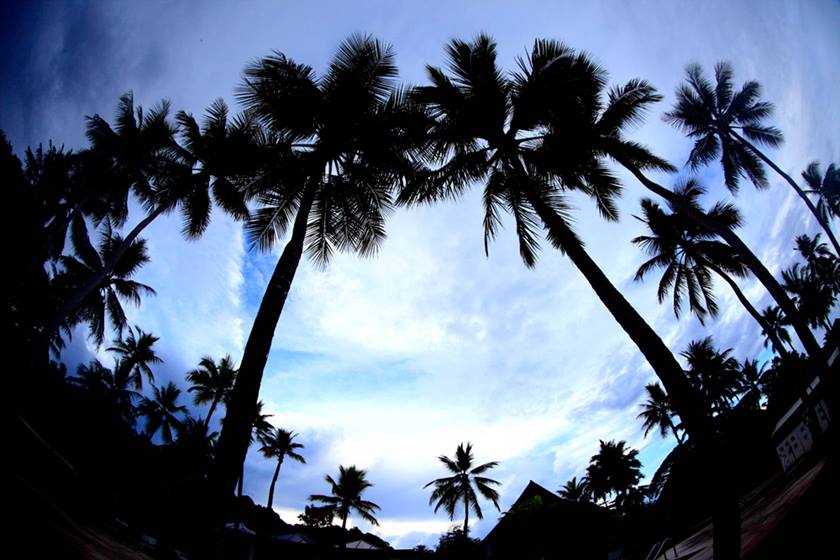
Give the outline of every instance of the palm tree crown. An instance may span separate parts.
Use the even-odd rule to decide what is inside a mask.
[[[195,404],[205,404],[210,403],[210,407],[204,423],[209,427],[210,420],[218,404],[226,399],[233,385],[237,371],[230,356],[228,354],[217,363],[210,356],[205,356],[200,360],[199,367],[187,373],[187,379],[192,386],[187,391],[195,393],[193,399]]]
[[[298,449],[303,449],[304,445],[293,441],[298,434],[278,427],[261,438],[262,445],[260,450],[265,457],[270,459],[277,458],[277,466],[270,486],[267,507],[272,508],[275,487],[282,463],[286,456],[301,463],[306,463],[305,458],[295,451]]]
[[[438,458],[453,476],[436,479],[428,483],[423,487],[435,486],[429,500],[430,505],[434,503],[436,513],[442,506],[449,515],[450,519],[454,519],[458,503],[463,501],[465,518],[464,525],[464,534],[468,535],[469,511],[473,511],[479,519],[483,519],[483,514],[473,485],[485,499],[490,500],[499,511],[499,494],[492,486],[498,486],[500,482],[480,475],[482,475],[499,464],[495,461],[473,467],[473,456],[471,443],[461,444],[457,447],[454,460],[441,454]]]
[[[338,480],[333,479],[329,474],[324,477],[331,488],[332,495],[323,495],[315,494],[310,496],[309,500],[323,503],[333,508],[342,520],[342,528],[346,528],[347,518],[351,510],[355,511],[364,519],[373,525],[379,525],[373,513],[381,508],[373,502],[363,500],[361,497],[365,490],[373,486],[366,478],[367,473],[363,470],[357,469],[354,465],[349,467],[340,466]]]
[[[143,331],[138,327],[134,327],[135,331],[129,328],[128,336],[124,339],[117,339],[107,350],[116,353],[121,367],[125,369],[127,374],[137,389],[142,388],[144,374],[150,383],[154,381],[154,374],[149,364],[163,363],[162,359],[156,354],[153,347],[160,338]]]
[[[818,162],[812,162],[801,175],[810,188],[806,193],[817,195],[818,201],[816,206],[820,217],[828,224],[832,217],[836,219],[840,218],[840,171],[835,164],[831,163],[823,176]]]
[[[562,488],[558,490],[558,494],[562,497],[568,500],[578,502],[589,502],[591,499],[591,492],[588,480],[585,476],[579,481],[576,476],[573,478],[566,482]]]
[[[611,441],[605,442],[601,439],[599,452],[591,458],[590,464],[587,469],[587,476],[593,496],[596,500],[606,500],[608,496],[614,495],[616,503],[620,503],[623,496],[627,494],[632,487],[636,485],[641,478],[641,464],[637,457],[639,451],[629,448],[625,448],[626,442],[622,441],[617,442]]]
[[[680,445],[682,443],[682,439],[673,421],[674,412],[671,405],[670,400],[661,385],[657,383],[652,383],[645,386],[647,397],[647,401],[642,405],[643,411],[636,416],[643,420],[644,435],[647,436],[652,430],[658,430],[662,438],[668,437],[669,432],[673,434]]]
[[[182,426],[182,420],[177,416],[186,412],[188,407],[177,403],[181,392],[172,382],[170,382],[162,388],[153,386],[153,398],[144,398],[138,407],[138,412],[147,418],[146,431],[149,437],[153,437],[160,430],[164,443],[173,443],[173,433],[178,432]]]

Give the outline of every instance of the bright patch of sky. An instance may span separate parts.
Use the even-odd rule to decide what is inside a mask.
[[[382,506],[378,534],[398,546],[433,545],[450,520],[432,513],[423,485],[444,472],[436,456],[453,453],[458,442],[473,441],[477,461],[501,461],[493,476],[502,482],[502,510],[507,508],[531,479],[553,490],[573,476],[581,476],[600,439],[624,439],[639,450],[648,477],[674,443],[653,437],[644,440],[636,416],[652,371],[569,262],[546,245],[536,270],[524,269],[509,226],[484,257],[477,188],[456,204],[397,211],[389,222],[389,237],[377,259],[338,256],[325,271],[302,264],[277,330],[261,393],[274,423],[299,432],[308,464],[285,463],[277,486],[276,509],[292,523],[310,494],[329,491],[322,477],[352,463],[367,470],[374,485],[368,497]],[[770,155],[794,177],[812,160],[840,162],[836,122],[840,122],[839,5],[835,2],[707,2],[689,5],[670,2],[415,2],[227,2],[195,4],[151,1],[30,3],[8,10],[1,19],[4,60],[0,75],[0,124],[18,151],[49,139],[72,148],[84,148],[84,116],[98,113],[110,119],[120,94],[133,89],[138,103],[149,107],[164,98],[198,116],[218,96],[235,106],[233,92],[245,64],[276,49],[322,72],[339,42],[353,32],[371,33],[395,46],[402,80],[422,84],[424,63],[442,64],[445,41],[487,32],[499,42],[499,62],[509,70],[536,38],[557,38],[591,53],[617,84],[637,76],[650,80],[667,98],[632,135],[675,164],[683,164],[691,144],[661,121],[688,62],[732,61],[738,82],[757,78],[777,110],[773,120],[786,133],[786,146]],[[203,239],[184,242],[176,215],[160,219],[146,231],[152,261],[138,277],[159,292],[130,314],[131,321],[161,337],[159,382],[173,380],[186,390],[183,374],[204,355],[239,358],[256,308],[278,255],[251,252],[239,225],[217,212]],[[632,217],[645,191],[623,173],[625,187],[620,224],[602,223],[586,200],[576,199],[575,227],[604,271],[676,352],[694,338],[710,335],[742,360],[763,351],[759,331],[723,284],[717,289],[722,315],[704,328],[694,318],[675,319],[669,305],[657,305],[654,280],[637,285],[631,278],[644,257],[629,242],[643,230]],[[745,184],[737,201],[748,219],[742,235],[773,271],[788,266],[796,233],[814,232],[814,225],[778,178],[771,175],[771,189],[761,194]],[[264,504],[274,466],[252,450],[246,463],[245,492]],[[698,174],[715,198],[726,198],[718,168],[711,167]],[[71,367],[93,351],[79,332],[64,357]],[[770,303],[761,286],[747,279],[740,284],[758,308]],[[475,522],[476,535],[487,533],[498,514],[486,503],[484,520]]]

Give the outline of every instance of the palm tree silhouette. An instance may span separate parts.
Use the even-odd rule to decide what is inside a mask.
[[[683,440],[678,431],[678,427],[674,425],[673,418],[674,412],[671,405],[670,400],[662,387],[657,382],[644,386],[647,393],[647,400],[642,406],[643,410],[637,417],[643,420],[644,436],[646,437],[652,430],[658,430],[662,438],[666,438],[669,432],[673,434],[677,441],[678,445],[682,444]]]
[[[195,405],[211,403],[204,424],[209,427],[210,420],[219,403],[224,401],[232,388],[237,371],[230,356],[226,355],[218,364],[209,356],[205,356],[200,360],[199,367],[187,373],[187,379],[192,386],[187,391],[195,393],[193,401]]]
[[[692,382],[703,396],[710,413],[718,415],[727,412],[742,386],[741,367],[737,360],[730,356],[732,348],[721,351],[715,350],[711,336],[691,342],[682,354],[686,360],[688,367],[687,372]]]
[[[118,247],[124,243],[123,239],[106,224],[102,232],[98,250],[88,243],[84,245],[76,245],[77,257],[65,255],[59,258],[62,269],[53,280],[58,293],[70,293],[75,291],[93,275],[101,278],[92,291],[87,291],[85,297],[69,316],[65,316],[62,326],[68,332],[71,327],[82,322],[87,322],[90,336],[98,346],[102,344],[105,333],[106,315],[113,329],[120,335],[127,326],[127,321],[121,301],[126,300],[138,306],[143,295],[156,293],[151,287],[130,279],[138,270],[149,261],[145,241],[141,239],[135,239],[114,264],[107,273],[103,272],[107,263],[112,261]]]
[[[373,486],[366,478],[366,472],[353,466],[346,468],[340,465],[338,482],[329,475],[324,476],[326,481],[331,487],[331,495],[314,494],[309,496],[309,500],[326,504],[334,509],[342,520],[342,529],[345,529],[348,515],[352,509],[370,524],[378,526],[379,524],[373,513],[381,508],[373,502],[360,499],[364,491]]]
[[[625,448],[626,441],[606,441],[600,440],[600,447],[598,453],[591,458],[590,464],[587,468],[587,476],[594,500],[605,501],[609,496],[613,496],[616,504],[621,503],[622,499],[641,478],[641,464],[637,458],[638,451],[630,448]]]
[[[146,433],[150,439],[159,431],[161,431],[163,442],[168,443],[173,443],[173,436],[182,426],[182,420],[178,418],[179,414],[187,413],[187,406],[177,404],[181,391],[170,381],[164,388],[153,386],[153,398],[143,398],[138,407],[138,412],[146,418]]]
[[[649,199],[642,199],[642,216],[637,218],[647,226],[650,234],[636,237],[631,242],[640,246],[651,258],[640,266],[635,276],[637,282],[656,267],[665,269],[659,283],[658,297],[661,304],[669,289],[673,291],[673,303],[675,315],[679,317],[683,297],[687,296],[689,307],[703,324],[707,314],[713,317],[717,315],[717,304],[712,291],[712,271],[728,284],[747,311],[759,325],[764,333],[768,333],[774,348],[779,355],[786,355],[786,350],[757,309],[751,304],[732,277],[745,277],[748,271],[734,250],[728,245],[718,240],[716,235],[688,218],[680,210],[668,214],[655,202]],[[705,214],[731,229],[736,229],[742,222],[740,214],[732,204],[719,202]],[[692,178],[674,189],[675,195],[683,198],[686,204],[702,212],[699,198],[707,191]]]
[[[756,144],[774,148],[780,146],[783,140],[782,132],[775,127],[763,125],[762,121],[772,113],[774,107],[771,103],[759,100],[761,85],[755,81],[747,81],[736,93],[732,81],[733,70],[728,62],[720,62],[715,65],[715,86],[706,78],[699,64],[690,64],[686,70],[686,83],[681,84],[676,91],[677,100],[672,111],[665,114],[665,120],[682,130],[695,141],[687,163],[694,169],[706,164],[720,156],[726,185],[733,193],[737,191],[740,176],[746,176],[757,188],[765,188],[769,185],[760,162],[767,164],[787,182],[808,207],[831,241],[838,255],[840,247],[829,226],[817,208],[795,181],[783,171],[758,148]]]
[[[262,446],[260,450],[266,458],[277,458],[277,465],[270,486],[267,504],[268,509],[272,508],[275,487],[284,458],[288,457],[304,464],[306,459],[294,450],[305,447],[301,444],[293,441],[298,434],[281,428],[276,428],[261,439]]]
[[[88,364],[82,364],[77,369],[76,375],[69,378],[69,382],[88,391],[113,406],[117,416],[127,424],[133,427],[137,411],[134,404],[143,398],[137,391],[133,390],[133,385],[125,369],[117,367],[113,370],[107,368],[95,359]]]
[[[818,213],[826,224],[830,224],[832,218],[840,218],[840,170],[834,164],[830,164],[824,176],[821,172],[819,162],[812,162],[801,175],[810,189],[805,193],[817,195],[818,200],[816,206]]]
[[[576,476],[566,482],[562,488],[558,490],[558,494],[565,499],[572,501],[586,503],[590,502],[591,498],[591,492],[587,478],[583,477],[579,482]]]
[[[468,525],[470,508],[479,519],[483,519],[483,514],[473,485],[484,498],[491,501],[499,511],[499,494],[492,486],[498,486],[500,482],[480,475],[499,465],[496,461],[490,462],[477,466],[473,466],[472,444],[468,442],[466,446],[462,443],[458,445],[454,459],[442,455],[438,458],[454,476],[436,479],[428,483],[423,487],[435,486],[429,500],[429,505],[435,504],[435,514],[442,506],[449,515],[450,519],[454,519],[458,502],[464,502],[464,535],[468,537]]]
[[[135,326],[136,334],[129,326],[127,338],[113,341],[113,345],[106,350],[117,354],[119,364],[116,369],[124,369],[126,375],[138,390],[142,388],[144,375],[150,382],[154,383],[154,374],[151,368],[150,364],[164,363],[162,359],[156,354],[153,347],[159,338]]]
[[[794,300],[800,312],[813,328],[822,327],[827,331],[831,329],[829,318],[840,291],[840,260],[820,241],[818,233],[813,239],[804,234],[796,238],[796,249],[805,261],[804,264],[797,263],[782,272],[783,284],[786,290],[794,296]]]
[[[615,201],[621,186],[602,161],[606,149],[615,151],[641,169],[671,169],[670,165],[650,153],[645,147],[622,139],[621,130],[639,119],[647,104],[659,99],[648,85],[638,80],[611,91],[606,106],[599,97],[605,81],[604,72],[586,57],[555,41],[537,40],[528,58],[518,60],[520,70],[507,78],[496,63],[496,43],[484,34],[470,42],[452,40],[447,47],[449,72],[430,66],[426,68],[431,85],[417,88],[412,96],[427,107],[434,121],[425,156],[436,169],[427,173],[426,180],[404,188],[399,199],[405,204],[426,203],[457,197],[472,183],[484,183],[484,210],[485,250],[500,226],[500,210],[510,211],[514,219],[521,257],[527,266],[535,265],[538,232],[543,226],[551,243],[569,257],[623,329],[637,345],[668,390],[689,429],[702,430],[704,419],[678,361],[660,338],[616,288],[585,250],[582,242],[572,230],[570,211],[564,190],[578,190],[591,197],[603,218],[618,219]]]
[[[793,350],[793,347],[790,335],[786,328],[789,323],[787,319],[778,306],[767,306],[761,313],[762,319],[767,326],[767,330],[762,331],[766,338],[764,346],[775,346],[774,339],[786,344],[788,350]]]
[[[269,250],[291,228],[291,235],[273,271],[247,341],[218,446],[216,478],[220,501],[231,491],[248,447],[248,437],[273,336],[304,249],[317,265],[325,266],[336,251],[352,251],[364,256],[374,255],[385,236],[385,216],[392,210],[391,192],[404,177],[413,173],[416,167],[407,154],[417,143],[412,132],[422,124],[394,80],[397,72],[391,47],[370,37],[356,35],[342,42],[326,73],[318,79],[310,67],[298,64],[279,52],[249,65],[238,95],[249,116],[262,126],[264,162],[252,183],[260,205],[248,223],[247,230],[256,247]]]

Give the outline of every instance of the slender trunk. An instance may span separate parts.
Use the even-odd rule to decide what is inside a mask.
[[[267,504],[267,508],[272,510],[274,492],[275,490],[276,482],[278,478],[283,459],[282,454],[278,461],[277,466],[274,473],[272,481],[270,485],[269,494]]]
[[[221,396],[216,396],[213,400],[207,416],[204,423],[205,429],[209,431],[209,424],[212,416],[217,406]]]
[[[464,534],[465,542],[468,538],[469,526],[468,527],[469,519],[469,502],[468,495],[465,495],[464,499],[465,503],[465,513],[464,530]]]
[[[668,419],[668,424],[671,431],[675,437],[676,440],[678,445],[682,445],[684,443],[683,441],[683,437],[681,437],[673,423],[673,422],[669,417]]]
[[[668,394],[672,399],[675,409],[685,424],[688,432],[699,441],[705,441],[711,437],[711,428],[709,419],[700,406],[701,400],[690,385],[682,368],[670,350],[658,335],[620,293],[586,252],[581,244],[562,219],[537,196],[529,196],[529,200],[542,221],[573,263],[578,268],[592,288],[622,328],[637,346],[662,382]]]
[[[840,257],[840,246],[829,225],[823,219],[816,207],[807,195],[789,175],[784,172],[770,159],[754,145],[734,131],[731,131],[732,136],[769,166],[787,182],[804,202],[824,231],[829,240],[833,246],[836,254]]]
[[[758,324],[770,340],[777,353],[782,357],[786,357],[788,354],[784,346],[774,331],[761,315],[748,300],[734,280],[720,268],[707,260],[701,258],[700,260],[720,276],[731,288],[741,303]]]
[[[60,308],[54,317],[48,324],[46,329],[42,334],[48,340],[60,327],[64,321],[76,313],[78,309],[87,297],[104,282],[130,246],[144,229],[166,209],[164,206],[158,206],[133,228],[114,253],[111,258],[82,285],[72,295]]]
[[[698,224],[718,235],[738,253],[744,263],[765,287],[791,323],[807,353],[822,367],[827,367],[822,349],[786,292],[765,266],[733,230],[686,203],[671,191],[654,182],[644,175],[639,168],[619,157],[614,158],[629,171],[647,188],[668,202]]]
[[[314,187],[306,188],[295,218],[291,237],[284,249],[267,287],[246,344],[238,374],[232,391],[218,445],[211,490],[216,493],[217,504],[227,503],[240,467],[243,463],[250,443],[251,432],[256,412],[261,382],[274,334],[295,274],[303,253],[307,224],[314,197]]]

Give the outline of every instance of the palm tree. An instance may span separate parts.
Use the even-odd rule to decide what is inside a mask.
[[[156,353],[153,347],[159,338],[136,327],[132,330],[129,326],[127,338],[113,341],[113,346],[106,349],[118,355],[119,368],[125,369],[125,373],[137,389],[141,389],[144,375],[152,384],[154,380],[154,374],[150,365],[164,362]]]
[[[807,206],[831,241],[838,255],[840,247],[829,226],[817,208],[795,181],[783,171],[758,148],[756,144],[774,148],[780,146],[783,140],[782,132],[774,127],[765,125],[761,122],[773,112],[772,103],[759,100],[761,85],[755,81],[746,82],[739,91],[735,92],[732,80],[733,70],[728,62],[720,62],[715,65],[715,86],[705,76],[699,64],[690,64],[686,70],[686,83],[680,85],[676,92],[677,100],[673,110],[665,114],[665,120],[684,131],[695,143],[687,162],[695,169],[710,162],[720,156],[726,185],[734,194],[738,188],[739,176],[747,176],[757,188],[766,188],[768,183],[760,162],[764,162],[780,175],[794,190]]]
[[[817,195],[818,199],[816,206],[818,212],[825,223],[830,224],[832,218],[840,219],[840,170],[833,164],[829,165],[825,175],[821,175],[819,162],[812,162],[801,175],[810,188],[806,193]]]
[[[106,314],[114,330],[120,335],[127,326],[127,320],[120,300],[126,300],[138,306],[143,294],[155,294],[154,290],[146,285],[130,279],[149,260],[144,239],[135,239],[114,264],[107,273],[102,273],[107,263],[113,259],[118,247],[124,243],[123,239],[105,225],[97,251],[88,243],[83,250],[77,246],[77,257],[67,255],[60,257],[61,271],[55,276],[53,283],[58,293],[69,293],[75,291],[93,275],[101,278],[92,291],[87,292],[85,297],[69,316],[65,317],[62,326],[68,333],[71,327],[82,322],[87,322],[90,336],[98,346],[104,341]]]
[[[732,402],[742,388],[741,367],[737,360],[730,356],[732,349],[727,349],[721,352],[714,348],[712,336],[691,342],[682,354],[688,365],[687,372],[692,382],[703,396],[710,413],[717,415],[727,412],[731,407]]]
[[[366,472],[353,466],[346,468],[340,465],[338,482],[329,475],[324,476],[326,481],[330,486],[332,495],[325,495],[315,494],[309,496],[309,500],[326,504],[332,508],[342,518],[342,529],[346,529],[347,517],[352,509],[372,525],[380,525],[372,513],[380,509],[378,505],[372,502],[364,500],[361,497],[365,490],[373,486],[366,478]]]
[[[187,412],[187,406],[177,404],[181,391],[175,385],[171,381],[163,388],[153,386],[153,398],[143,398],[138,408],[139,413],[147,418],[146,433],[150,439],[160,430],[164,443],[172,443],[174,433],[181,429],[183,422],[177,416]]]
[[[200,360],[199,367],[187,373],[187,379],[191,385],[187,392],[195,392],[194,401],[195,405],[211,403],[204,424],[209,427],[210,420],[219,403],[225,400],[233,385],[237,371],[230,356],[226,355],[218,364],[209,356],[205,356]]]
[[[499,494],[492,486],[498,486],[500,482],[480,475],[499,465],[496,461],[490,462],[477,466],[473,466],[472,443],[462,444],[457,447],[454,460],[441,454],[438,458],[454,476],[436,479],[428,483],[423,487],[435,486],[429,500],[429,505],[435,504],[435,514],[442,506],[453,520],[458,502],[463,502],[465,519],[463,532],[466,538],[469,530],[469,513],[471,508],[479,519],[483,519],[483,514],[473,485],[484,498],[491,501],[499,511]]]
[[[640,246],[651,258],[640,266],[634,279],[638,281],[655,268],[664,268],[659,285],[658,298],[661,303],[670,288],[673,292],[674,314],[679,317],[683,296],[687,295],[690,310],[694,312],[702,323],[707,314],[713,317],[717,316],[717,306],[712,290],[711,272],[715,273],[729,285],[742,305],[770,338],[777,353],[784,356],[786,350],[762,316],[749,301],[731,276],[744,277],[747,273],[746,267],[729,245],[718,240],[716,235],[688,218],[679,209],[668,214],[655,202],[649,199],[642,199],[642,217],[638,217],[648,228],[650,235],[637,236],[632,242]],[[733,205],[720,202],[705,214],[731,229],[736,229],[741,223],[740,213]],[[686,204],[702,212],[699,199],[705,192],[704,188],[692,179],[674,188],[675,195],[683,198]]]
[[[84,389],[112,406],[115,414],[128,425],[133,426],[137,412],[134,404],[142,398],[140,393],[132,389],[132,384],[125,368],[119,367],[119,361],[114,370],[109,369],[102,365],[99,361],[94,359],[88,364],[82,364],[77,369],[76,375],[69,378],[70,383]]]
[[[484,208],[485,250],[500,226],[500,210],[513,214],[521,257],[527,266],[535,265],[539,229],[545,227],[549,241],[569,257],[623,329],[637,345],[672,396],[688,429],[702,431],[705,420],[677,360],[661,339],[616,288],[589,255],[572,228],[569,208],[563,195],[566,189],[579,190],[591,197],[604,218],[617,220],[615,201],[621,186],[600,159],[606,147],[623,148],[629,161],[643,169],[672,169],[640,145],[624,141],[620,136],[621,128],[638,120],[645,99],[657,99],[648,86],[635,82],[613,90],[605,107],[598,96],[604,84],[604,72],[582,54],[578,54],[556,41],[538,40],[527,58],[519,61],[520,71],[507,78],[496,63],[496,45],[488,36],[480,35],[472,43],[454,39],[447,47],[449,71],[429,66],[427,72],[431,85],[417,88],[413,95],[435,119],[426,153],[429,163],[438,167],[427,174],[426,180],[403,189],[399,200],[405,204],[428,203],[457,196],[474,183],[484,183]],[[603,136],[604,145],[589,149],[584,140]]]
[[[417,143],[414,137],[425,129],[395,81],[397,72],[391,47],[370,37],[353,36],[342,43],[326,73],[318,79],[310,67],[295,62],[278,52],[248,66],[238,96],[250,117],[262,126],[264,164],[252,182],[260,204],[246,228],[255,245],[264,250],[273,247],[290,228],[292,233],[274,269],[247,340],[219,443],[216,477],[219,500],[225,500],[232,489],[248,448],[248,437],[272,340],[304,249],[317,265],[325,266],[336,251],[352,251],[364,256],[374,255],[385,236],[385,217],[392,208],[391,191],[416,168],[408,153]]]
[[[109,185],[103,194],[108,206],[107,217],[114,226],[121,227],[126,221],[128,214],[128,199],[132,193],[148,212],[114,248],[108,259],[66,299],[44,331],[50,337],[116,266],[144,229],[158,217],[179,207],[184,218],[184,233],[191,238],[199,237],[209,222],[211,206],[207,190],[211,189],[221,208],[239,219],[247,215],[242,193],[230,186],[230,177],[217,176],[215,181],[210,180],[213,173],[227,172],[229,168],[204,162],[200,158],[207,154],[223,153],[225,147],[239,147],[239,133],[236,143],[225,142],[226,115],[218,101],[211,106],[205,125],[203,138],[191,116],[182,113],[178,116],[186,146],[178,146],[175,137],[176,130],[168,120],[169,104],[164,100],[145,114],[141,106],[135,107],[133,95],[130,91],[120,98],[114,129],[99,114],[88,118],[87,135],[91,143],[92,160],[97,168],[106,165],[106,169],[95,169],[93,182],[103,182]],[[204,149],[204,144],[211,144],[212,148]],[[232,154],[242,154],[237,148]]]
[[[579,481],[574,477],[566,482],[564,486],[558,490],[558,494],[563,498],[571,501],[587,503],[591,500],[591,493],[588,482],[588,478],[584,477]]]
[[[600,440],[599,452],[591,458],[587,471],[587,476],[594,499],[604,502],[610,496],[614,497],[615,503],[620,503],[623,498],[641,479],[641,464],[637,457],[638,451],[631,448],[625,448],[626,441],[606,441]]]
[[[766,338],[764,347],[775,345],[774,340],[775,339],[786,344],[788,350],[793,350],[793,347],[790,335],[786,328],[789,323],[779,307],[777,306],[767,306],[761,313],[762,318],[767,326],[767,330],[762,331]]]
[[[288,457],[304,464],[306,459],[294,450],[305,447],[301,444],[293,441],[297,434],[280,428],[275,428],[273,431],[262,438],[262,446],[260,450],[266,458],[277,458],[277,465],[270,486],[267,504],[268,509],[272,508],[275,487],[284,458]]]
[[[658,430],[662,438],[666,438],[669,432],[673,434],[677,441],[678,445],[682,444],[683,440],[673,422],[673,418],[674,413],[668,396],[663,389],[657,382],[644,386],[647,393],[647,401],[642,405],[643,411],[636,417],[643,419],[644,436],[646,437],[652,430]]]

